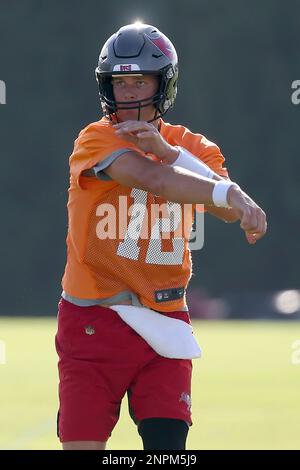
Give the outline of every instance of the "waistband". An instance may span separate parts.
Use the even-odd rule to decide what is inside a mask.
[[[77,298],[76,296],[72,296],[67,293],[63,290],[60,296],[71,303],[78,306],[85,307],[93,306],[101,304],[105,304],[109,306],[115,305],[121,302],[126,301],[130,301],[132,306],[141,307],[145,307],[139,300],[137,295],[130,291],[123,291],[113,296],[105,298],[87,299]],[[188,307],[184,307],[179,311],[188,311]]]

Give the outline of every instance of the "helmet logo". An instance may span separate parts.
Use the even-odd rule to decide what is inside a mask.
[[[120,71],[124,72],[128,71],[129,73],[131,70],[131,64],[127,65],[121,65],[120,67]]]
[[[121,72],[125,72],[140,71],[140,67],[136,64],[117,64],[113,67],[113,71],[115,72],[117,71]]]
[[[163,39],[165,38],[161,37],[157,39],[151,39],[151,40],[155,45],[157,47],[172,61],[176,61],[177,63],[177,56],[176,52],[174,48],[168,39]]]

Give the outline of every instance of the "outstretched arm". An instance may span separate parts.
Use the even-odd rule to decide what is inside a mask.
[[[116,130],[116,134],[134,143],[142,150],[146,152],[153,153],[165,163],[168,165],[175,166],[179,155],[179,149],[166,142],[154,125],[146,122],[136,121],[125,121],[114,126]],[[266,232],[266,218],[265,214],[247,194],[240,190],[240,194],[244,199],[245,204],[254,206],[258,209],[257,216],[258,226],[259,231],[255,232],[251,229],[247,229],[247,224],[245,224],[245,215],[243,211],[240,207],[233,205],[238,202],[231,199],[230,208],[217,207],[210,201],[208,202],[200,201],[205,204],[206,211],[226,222],[235,222],[241,219],[241,228],[245,230],[247,240],[250,244],[254,244]],[[196,167],[193,163],[191,168],[194,174],[206,174],[201,172],[201,168],[197,168],[197,166],[206,166],[195,157],[191,157],[197,160]],[[218,181],[225,179],[213,172],[207,167],[209,171],[209,178],[211,182],[213,180]],[[176,189],[178,194],[178,189],[188,191],[188,182],[186,189],[183,189],[179,181],[180,186]],[[233,192],[231,189],[228,193],[228,199]],[[170,198],[166,198],[175,202],[177,200]],[[263,233],[260,231],[264,225]]]
[[[134,152],[130,151],[125,153],[111,163],[104,171],[113,179],[126,186],[138,188],[160,196],[169,201],[181,203],[200,204],[204,204],[208,206],[214,205],[213,193],[216,187],[220,182],[196,174],[180,168],[154,162],[145,158]],[[245,231],[248,242],[252,244],[264,236],[266,229],[266,217],[264,211],[246,194],[236,185],[232,185],[228,190],[224,206],[228,205],[237,211],[240,222],[240,227]]]

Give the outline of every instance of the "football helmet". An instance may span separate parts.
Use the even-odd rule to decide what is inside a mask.
[[[156,110],[153,118],[150,122],[156,120],[167,112],[174,104],[177,92],[178,70],[178,60],[176,51],[171,41],[161,32],[154,26],[143,24],[131,24],[122,27],[106,41],[100,53],[98,65],[95,71],[97,80],[99,87],[99,94],[103,112],[107,116],[111,119],[116,114],[118,109],[138,109],[138,119],[140,119],[140,114],[141,108],[153,104]],[[112,77],[118,75],[139,75],[141,74],[156,74],[159,78],[159,85],[158,90],[155,95],[146,100],[141,100],[121,102],[116,101],[113,94]]]

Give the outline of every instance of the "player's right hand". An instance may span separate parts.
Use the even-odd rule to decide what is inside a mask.
[[[235,209],[239,215],[241,229],[245,231],[246,237],[249,244],[255,244],[257,240],[261,239],[265,234],[267,230],[267,226],[266,215],[264,211],[243,191],[237,186],[232,186],[228,192],[227,199],[230,206]]]
[[[144,121],[127,120],[113,125],[116,135],[135,144],[140,149],[144,152],[154,154],[158,158],[167,163],[172,163],[178,157],[179,151],[178,149],[170,145],[162,136],[156,127],[151,123]]]

